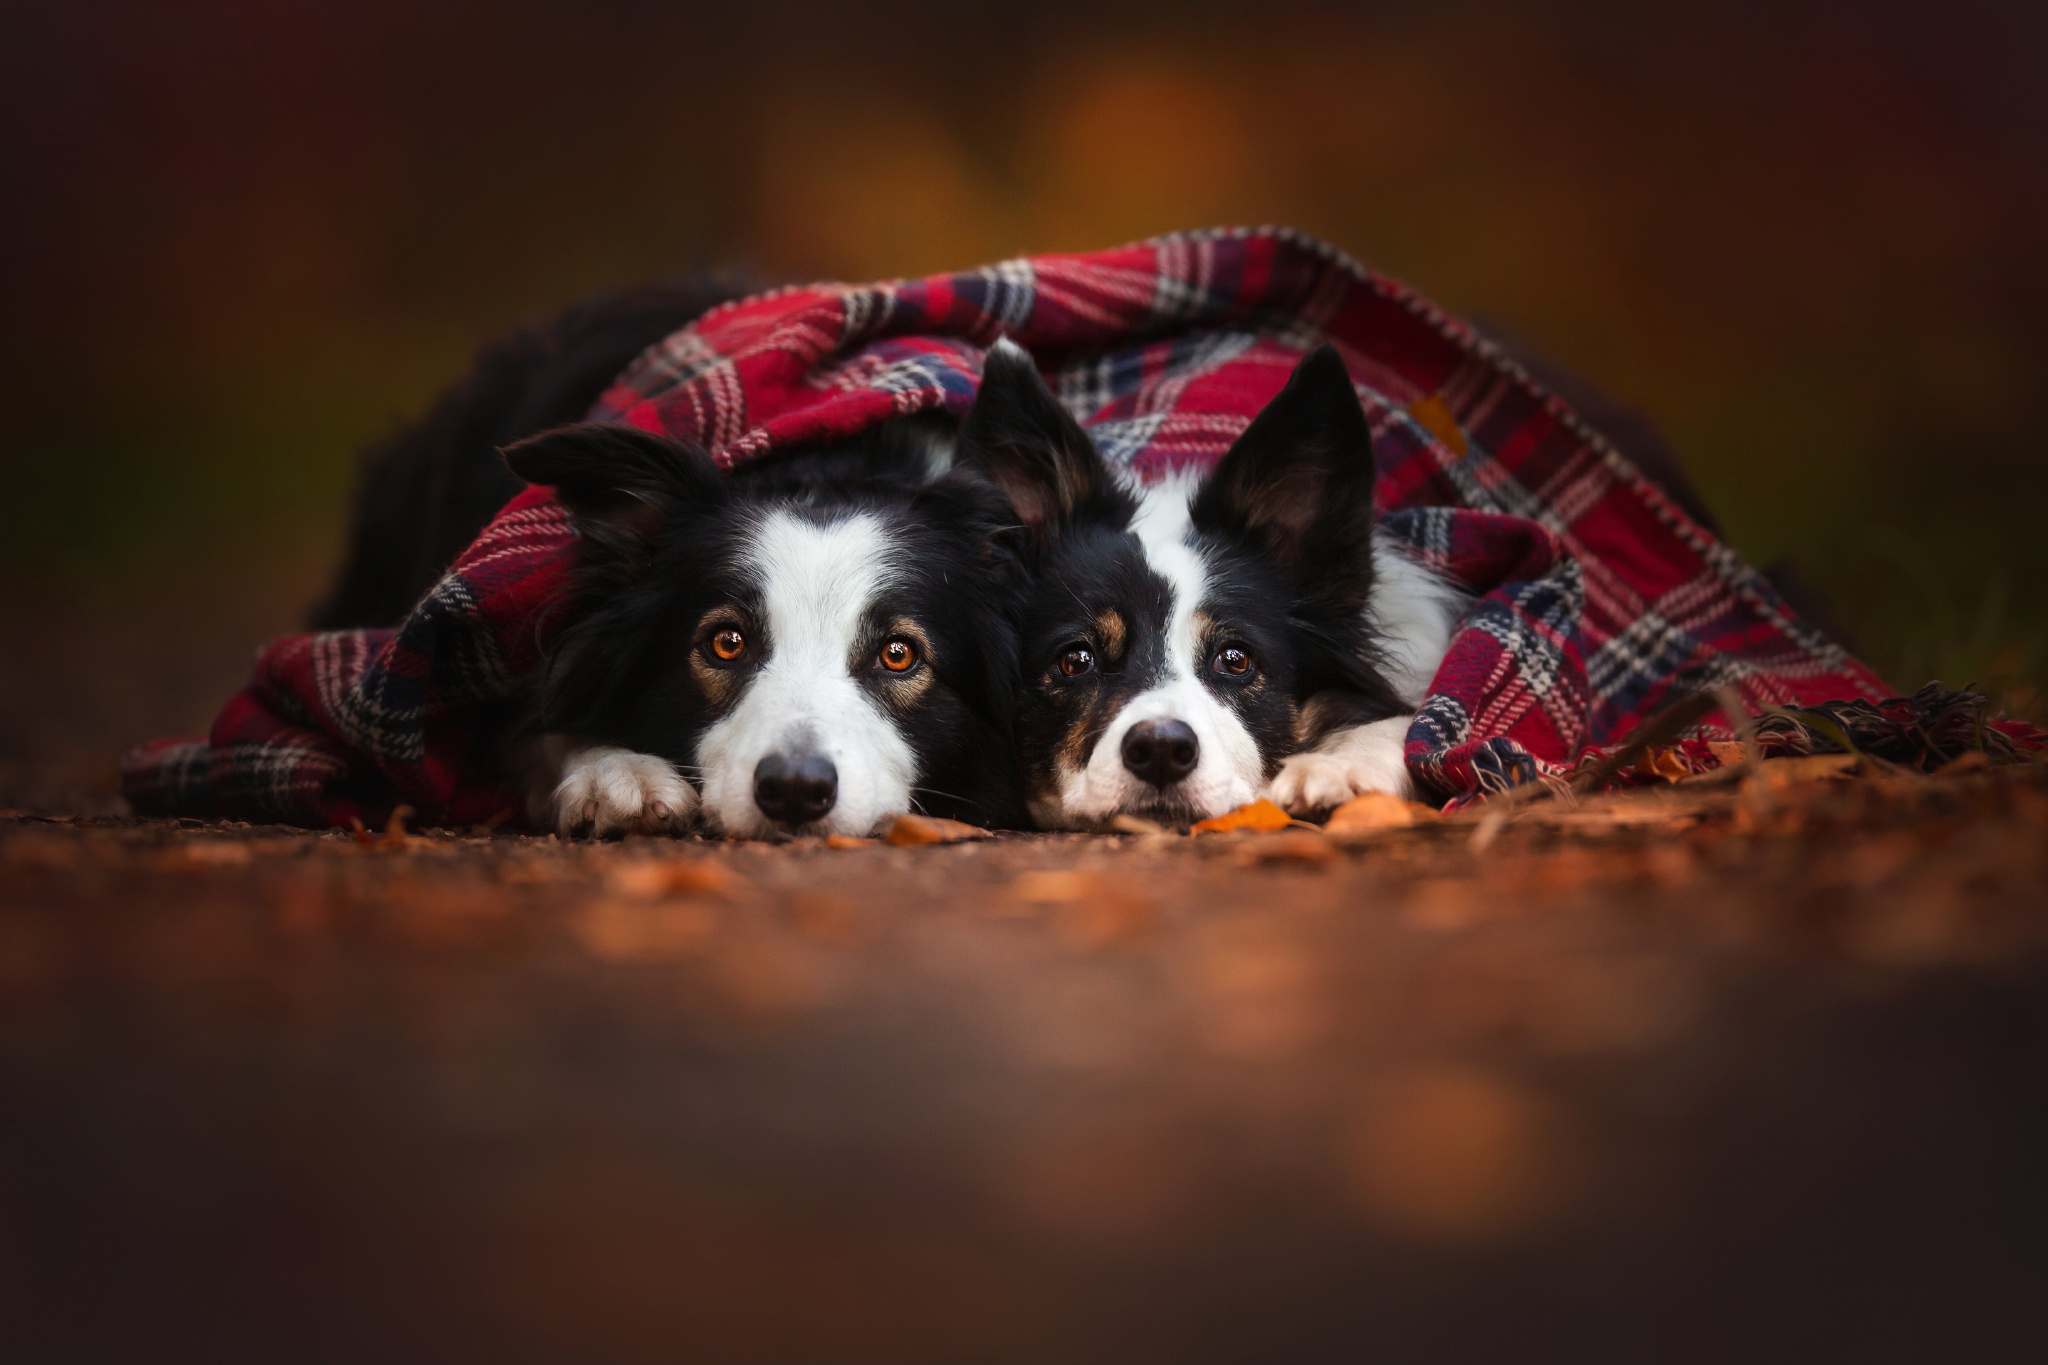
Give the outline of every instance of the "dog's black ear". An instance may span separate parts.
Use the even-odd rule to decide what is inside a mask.
[[[988,349],[978,395],[962,426],[956,446],[956,464],[981,472],[1005,492],[1020,520],[1035,531],[1054,532],[1085,508],[1122,498],[1091,439],[1049,390],[1028,353],[1005,338]]]
[[[1190,512],[1196,530],[1248,538],[1303,588],[1320,595],[1364,600],[1370,589],[1375,467],[1368,424],[1344,363],[1333,348],[1325,344],[1302,361],[1279,394],[1253,420],[1198,491]]]
[[[507,447],[502,454],[510,470],[528,483],[553,486],[588,547],[601,556],[615,556],[642,564],[664,526],[683,506],[719,499],[723,492],[722,475],[708,455],[696,446],[619,425],[591,423],[554,428]]]

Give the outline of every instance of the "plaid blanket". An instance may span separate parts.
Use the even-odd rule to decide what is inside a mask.
[[[1293,230],[1195,231],[1095,253],[1030,257],[918,280],[792,288],[723,305],[643,354],[602,398],[591,416],[699,442],[727,465],[771,449],[848,434],[894,415],[971,404],[984,348],[1005,332],[1030,350],[1109,459],[1145,477],[1216,461],[1309,349],[1328,340],[1348,363],[1372,427],[1384,532],[1472,593],[1472,604],[1407,738],[1408,763],[1421,788],[1451,802],[1574,766],[1682,694],[1732,684],[1754,710],[1892,697],[1874,673],[1797,617],[1766,582],[1497,349],[1414,293]],[[489,743],[519,676],[538,664],[574,534],[546,489],[530,489],[511,502],[398,628],[287,636],[263,650],[250,685],[226,705],[207,740],[148,744],[124,760],[124,791],[137,810],[323,824],[379,821],[402,802],[430,821],[460,824],[501,818],[520,804]],[[1728,733],[1706,727],[1689,753]]]

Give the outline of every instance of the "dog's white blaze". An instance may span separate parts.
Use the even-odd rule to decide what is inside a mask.
[[[1194,619],[1208,591],[1208,568],[1193,544],[1189,506],[1196,479],[1174,478],[1145,489],[1131,525],[1152,571],[1168,584],[1170,598],[1165,681],[1128,701],[1100,736],[1084,768],[1060,771],[1060,824],[1095,824],[1121,811],[1147,805],[1156,791],[1129,771],[1122,763],[1122,739],[1132,726],[1146,720],[1180,720],[1194,731],[1200,751],[1196,768],[1175,790],[1199,818],[1220,814],[1255,799],[1264,782],[1263,766],[1256,742],[1234,711],[1220,701],[1202,680],[1204,641],[1198,637]]]
[[[754,775],[758,763],[771,752],[823,754],[839,773],[836,805],[820,824],[826,832],[865,835],[883,821],[909,810],[915,771],[915,754],[873,695],[856,680],[853,670],[865,666],[854,655],[865,613],[895,571],[895,557],[887,530],[878,519],[865,513],[822,525],[779,510],[764,516],[750,534],[745,564],[759,586],[770,654],[733,709],[706,732],[697,748],[706,820],[733,835],[767,834],[772,825],[753,803]]]

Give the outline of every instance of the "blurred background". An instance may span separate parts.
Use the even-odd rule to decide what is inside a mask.
[[[1223,222],[1293,223],[1579,372],[1660,424],[1740,551],[1761,565],[1789,562],[1825,598],[1838,629],[1896,685],[1979,683],[2023,715],[2048,710],[2048,562],[2035,528],[2048,487],[2048,9],[2015,4],[1733,3],[1666,9],[1600,1],[1299,4],[690,5],[628,0],[293,0],[108,3],[11,8],[0,58],[5,497],[0,497],[0,797],[17,804],[110,790],[117,749],[149,734],[201,730],[265,636],[295,626],[336,559],[354,449],[416,413],[492,333],[591,293],[725,262],[774,278],[913,274]]]

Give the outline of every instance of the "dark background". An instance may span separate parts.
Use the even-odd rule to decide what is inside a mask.
[[[1613,3],[863,6],[222,1],[12,8],[0,46],[4,447],[0,445],[0,782],[17,802],[56,785],[109,792],[114,751],[147,733],[201,728],[263,637],[295,625],[335,558],[353,449],[417,411],[487,335],[582,295],[712,263],[742,262],[771,277],[918,273],[1228,221],[1292,223],[1572,366],[1659,421],[1742,552],[1761,564],[1793,559],[1853,642],[1897,685],[1978,682],[2035,717],[2048,705],[2048,564],[2034,530],[2047,481],[2048,14],[2037,5],[1737,3],[1672,10]]]

